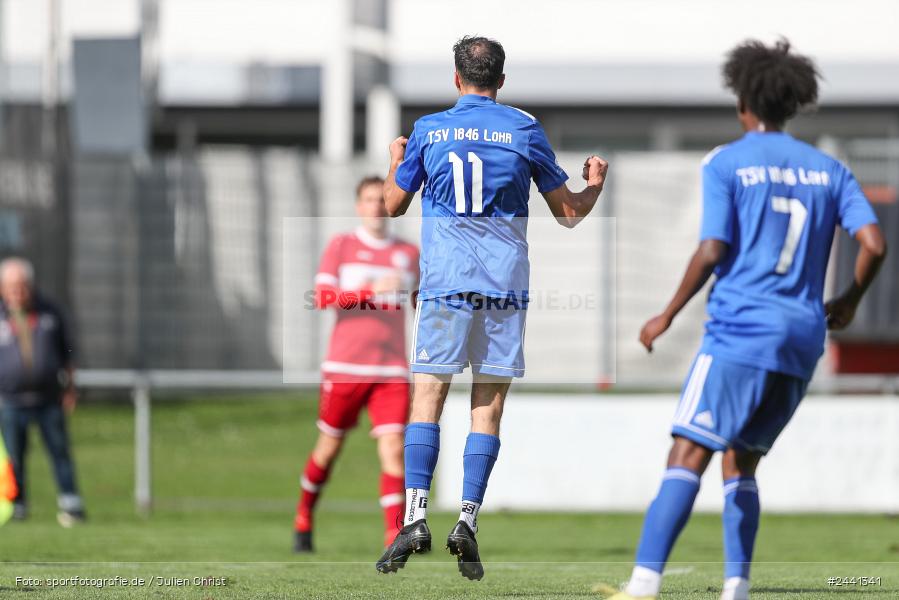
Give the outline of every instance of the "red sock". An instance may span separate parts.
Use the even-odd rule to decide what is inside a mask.
[[[310,455],[301,478],[301,492],[294,524],[297,531],[312,531],[312,513],[322,488],[328,477],[328,470],[324,469],[315,463]]]
[[[384,512],[385,534],[385,545],[391,543],[402,525],[402,515],[405,503],[404,477],[400,476],[393,476],[382,472],[380,482],[380,503]]]

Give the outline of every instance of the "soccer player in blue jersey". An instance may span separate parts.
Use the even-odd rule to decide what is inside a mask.
[[[483,572],[476,541],[477,517],[500,445],[499,428],[504,400],[512,378],[524,375],[523,344],[529,277],[526,232],[530,183],[533,179],[555,218],[565,227],[573,227],[592,210],[601,191],[608,166],[600,157],[590,156],[584,164],[585,190],[575,193],[568,190],[566,173],[559,167],[541,126],[530,114],[496,102],[497,90],[503,86],[505,52],[498,42],[481,37],[464,37],[454,45],[455,84],[460,96],[453,108],[418,119],[409,138],[400,137],[390,146],[391,166],[383,188],[389,215],[403,215],[422,184],[422,228],[421,275],[410,364],[414,377],[410,422],[405,431],[405,483],[407,499],[404,526],[375,566],[385,574],[403,567],[412,553],[430,551],[431,535],[425,520],[429,489],[439,450],[439,420],[452,377],[471,364],[474,379],[471,394],[471,429],[463,455],[464,477],[460,518],[448,536],[447,547],[457,557],[460,573],[470,579],[481,579]]]
[[[850,323],[860,299],[875,276],[885,254],[885,243],[874,213],[852,174],[843,164],[782,131],[785,123],[801,108],[816,102],[818,72],[810,59],[791,52],[789,42],[783,40],[770,47],[751,40],[731,50],[723,69],[725,84],[737,95],[739,120],[746,134],[738,140],[714,150],[703,160],[703,210],[700,243],[675,294],[664,312],[645,323],[639,339],[651,353],[654,341],[669,328],[674,318],[714,272],[717,278],[708,299],[706,333],[685,384],[671,430],[674,440],[660,489],[647,512],[631,578],[624,592],[607,591],[617,600],[657,597],[664,567],[674,543],[690,515],[702,475],[715,451],[723,452],[724,600],[746,600],[749,588],[749,571],[760,511],[755,469],[798,407],[824,346],[826,328],[841,329]],[[823,297],[825,273],[836,226],[842,227],[860,243],[852,282],[843,293],[825,304]]]

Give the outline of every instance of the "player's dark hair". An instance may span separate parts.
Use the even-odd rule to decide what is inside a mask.
[[[360,195],[362,190],[367,186],[376,184],[382,186],[384,182],[383,178],[379,176],[375,175],[371,175],[362,178],[359,182],[356,187],[356,198],[358,199]]]
[[[455,43],[453,47],[455,66],[461,80],[468,85],[481,89],[496,89],[503,73],[505,54],[503,47],[499,42],[484,37],[472,36],[464,36]]]
[[[773,46],[767,46],[757,40],[748,40],[731,50],[722,69],[725,85],[736,94],[742,109],[747,109],[764,122],[781,125],[802,109],[812,106],[817,101],[819,73],[813,61],[808,57],[791,52],[790,42],[783,37]]]

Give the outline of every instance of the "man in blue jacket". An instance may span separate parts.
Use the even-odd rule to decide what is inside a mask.
[[[58,502],[58,521],[65,528],[83,520],[85,515],[82,500],[78,492],[64,413],[73,410],[77,399],[72,377],[73,344],[59,310],[35,292],[33,266],[22,258],[9,258],[0,263],[0,384],[0,426],[19,489],[14,499],[14,518],[21,520],[27,518],[25,467],[28,427],[32,422],[37,423],[51,459],[59,491]]]

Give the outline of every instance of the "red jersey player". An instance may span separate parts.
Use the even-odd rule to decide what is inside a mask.
[[[403,475],[403,434],[408,415],[409,390],[405,341],[405,305],[411,298],[411,291],[417,289],[419,270],[419,253],[415,246],[389,235],[382,189],[383,179],[376,177],[362,179],[357,188],[356,210],[362,224],[355,231],[334,236],[325,250],[315,279],[316,305],[320,309],[334,308],[336,319],[322,373],[318,426],[320,433],[306,464],[301,480],[301,493],[295,520],[295,552],[312,551],[313,510],[347,432],[356,425],[360,411],[366,407],[372,424],[371,435],[376,438],[381,466],[380,502],[384,510],[385,544],[394,538],[401,525],[405,493]]]

